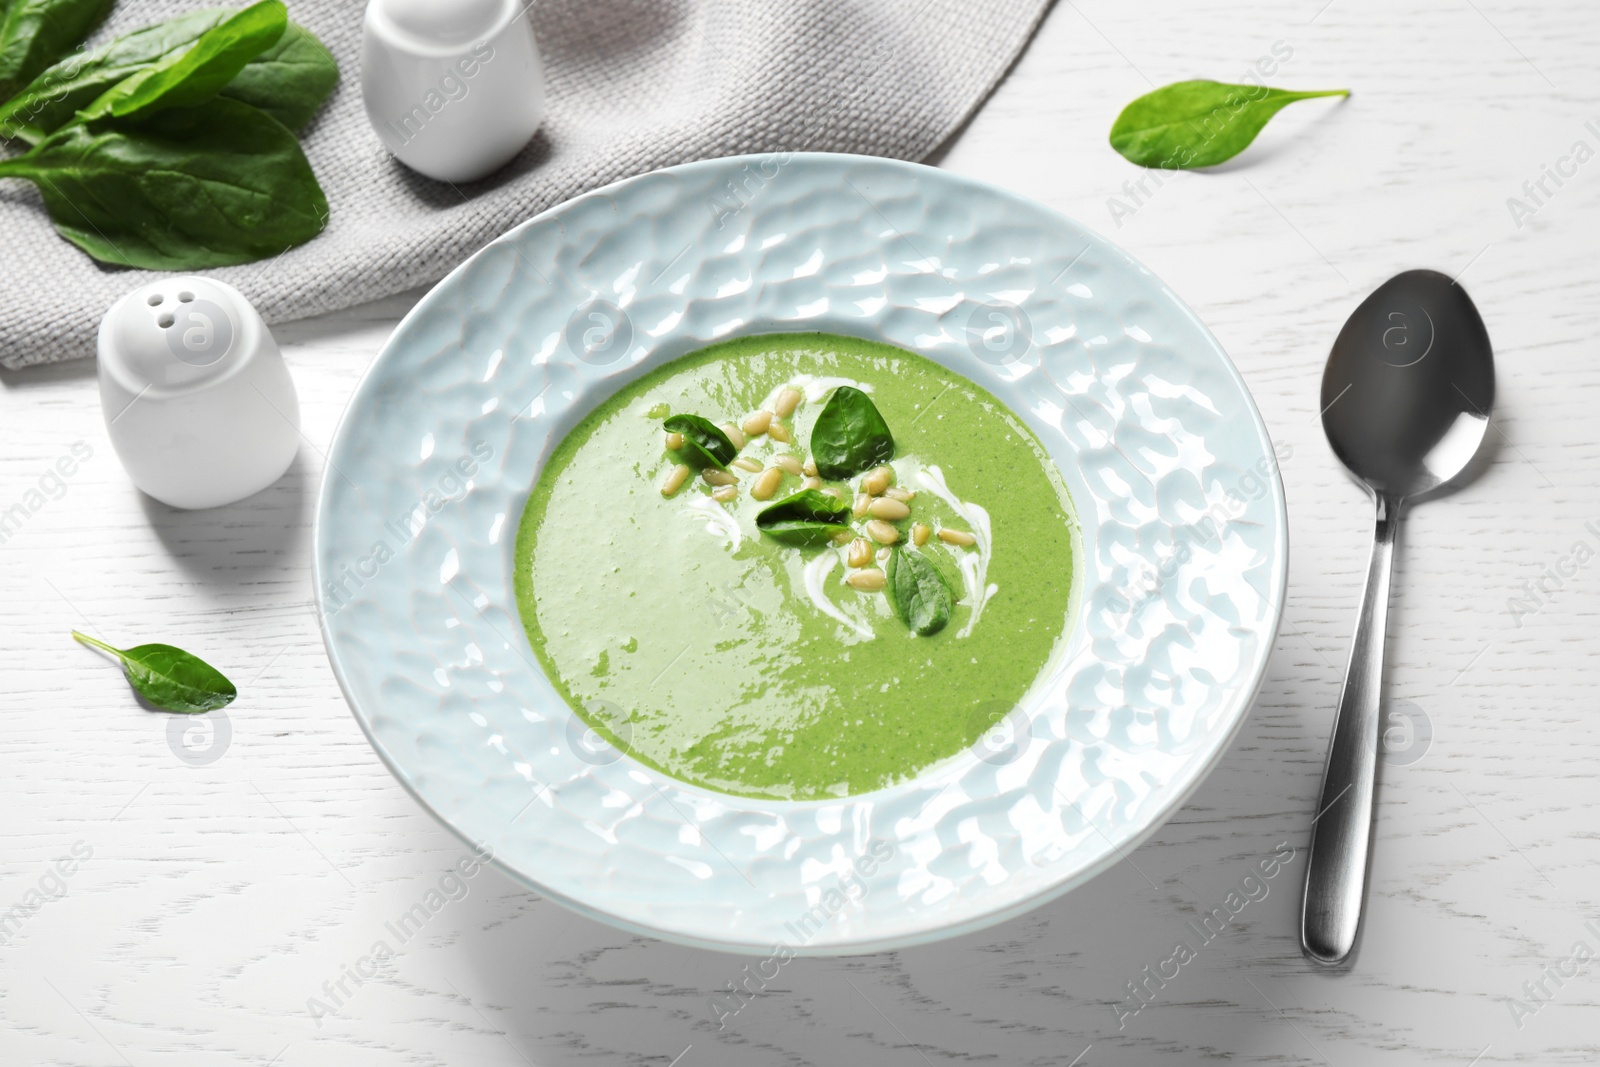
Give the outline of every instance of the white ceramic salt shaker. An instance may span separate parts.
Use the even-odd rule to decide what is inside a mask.
[[[299,448],[299,409],[294,385],[276,343],[255,308],[232,286],[200,276],[183,276],[150,283],[120,298],[104,316],[98,332],[98,373],[103,412],[111,442],[133,482],[146,494],[175,507],[189,509],[214,507],[240,500],[269,486],[284,473]]]
[[[429,177],[454,182],[478,180],[504,165],[526,145],[544,118],[544,73],[524,0],[369,0],[363,24],[362,89],[368,120],[390,151],[405,164]]]

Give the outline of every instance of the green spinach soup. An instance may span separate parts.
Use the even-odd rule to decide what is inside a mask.
[[[892,785],[967,749],[1013,709],[1066,644],[1074,526],[1065,487],[1039,442],[1017,417],[986,391],[927,359],[887,345],[825,334],[782,334],[732,340],[671,362],[622,389],[581,422],[556,448],[525,506],[515,547],[516,595],[528,637],[549,678],[578,715],[614,748],[685,782],[736,795],[797,800],[845,796]]]

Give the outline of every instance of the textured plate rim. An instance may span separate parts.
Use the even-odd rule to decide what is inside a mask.
[[[1247,694],[1242,686],[1227,704],[1230,725],[1217,733],[1195,761],[1187,782],[1098,858],[1036,892],[973,914],[967,918],[890,935],[788,946],[795,956],[833,957],[890,951],[974,933],[1026,913],[1062,896],[1116,865],[1169,821],[1212,774],[1238,736],[1263,685],[1282,622],[1289,566],[1287,502],[1277,455],[1254,397],[1227,351],[1189,305],[1157,275],[1110,238],[1053,208],[990,182],[919,163],[845,153],[795,152],[724,156],[661,168],[614,181],[537,213],[478,248],[430,288],[398,322],[351,391],[326,450],[312,529],[312,604],[329,662],[346,704],[370,744],[390,773],[434,820],[467,846],[482,848],[423,796],[409,775],[375,735],[366,717],[360,712],[331,633],[323,599],[322,543],[332,458],[352,429],[352,413],[369,388],[380,365],[411,322],[429,313],[440,292],[494,246],[511,241],[538,224],[554,220],[578,203],[606,198],[633,185],[675,175],[762,163],[777,156],[816,163],[867,164],[937,175],[939,180],[972,186],[1029,211],[1041,213],[1093,240],[1100,251],[1147,277],[1210,346],[1243,403],[1267,468],[1263,475],[1276,521],[1270,586],[1264,599],[1272,617],[1259,631],[1261,639]],[[625,931],[704,950],[753,956],[768,951],[745,941],[716,939],[642,922],[603,909],[545,885],[493,854],[486,861],[514,882],[585,917]]]

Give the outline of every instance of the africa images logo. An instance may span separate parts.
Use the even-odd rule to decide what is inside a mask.
[[[1420,363],[1431,351],[1435,340],[1435,327],[1431,317],[1425,308],[1413,301],[1399,300],[1398,306],[1388,311],[1381,323],[1382,329],[1378,351],[1381,359],[1390,366],[1404,368]]]
[[[164,313],[160,321],[169,351],[182,362],[199,367],[211,365],[225,356],[232,347],[236,330],[229,312],[222,306],[186,291],[179,294],[177,307],[172,311]]]
[[[450,103],[465,99],[470,91],[470,82],[495,55],[493,47],[487,42],[481,42],[455,63],[455,69],[444,74],[436,86],[425,93],[421,101],[395,118],[384,123],[384,133],[396,139],[400,145],[406,144],[421,134],[425,127]]]
[[[1249,905],[1265,900],[1270,892],[1270,883],[1296,855],[1296,849],[1287,841],[1276,846],[1273,854],[1263,858],[1227,893],[1222,903],[1202,915],[1198,923],[1191,919],[1185,921],[1185,934],[1176,941],[1170,955],[1153,965],[1146,965],[1137,977],[1125,983],[1127,993],[1122,1002],[1111,1004],[1119,1030],[1125,1029],[1128,1020],[1156,1001],[1160,993],[1180,976],[1183,967],[1194,961],[1203,949],[1226,930]]]
[[[480,440],[471,444],[471,455],[461,457],[442,474],[411,508],[383,523],[384,536],[375,539],[369,550],[352,564],[343,564],[329,571],[322,584],[325,612],[329,617],[343,609],[368,582],[375,578],[383,567],[411,545],[426,526],[429,518],[466,495],[481,464],[492,459],[495,453],[492,445]]]

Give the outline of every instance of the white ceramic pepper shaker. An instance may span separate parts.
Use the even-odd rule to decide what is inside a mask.
[[[185,276],[150,283],[117,300],[102,320],[98,335],[98,373],[103,412],[112,445],[134,483],[147,494],[174,507],[189,509],[213,507],[237,501],[268,487],[284,473],[299,448],[299,408],[294,386],[277,345],[255,308],[234,287],[205,277]]]
[[[526,145],[544,118],[544,72],[524,0],[369,0],[363,24],[362,87],[368,119],[389,150],[406,165],[429,177],[454,182],[478,180],[504,165]]]

